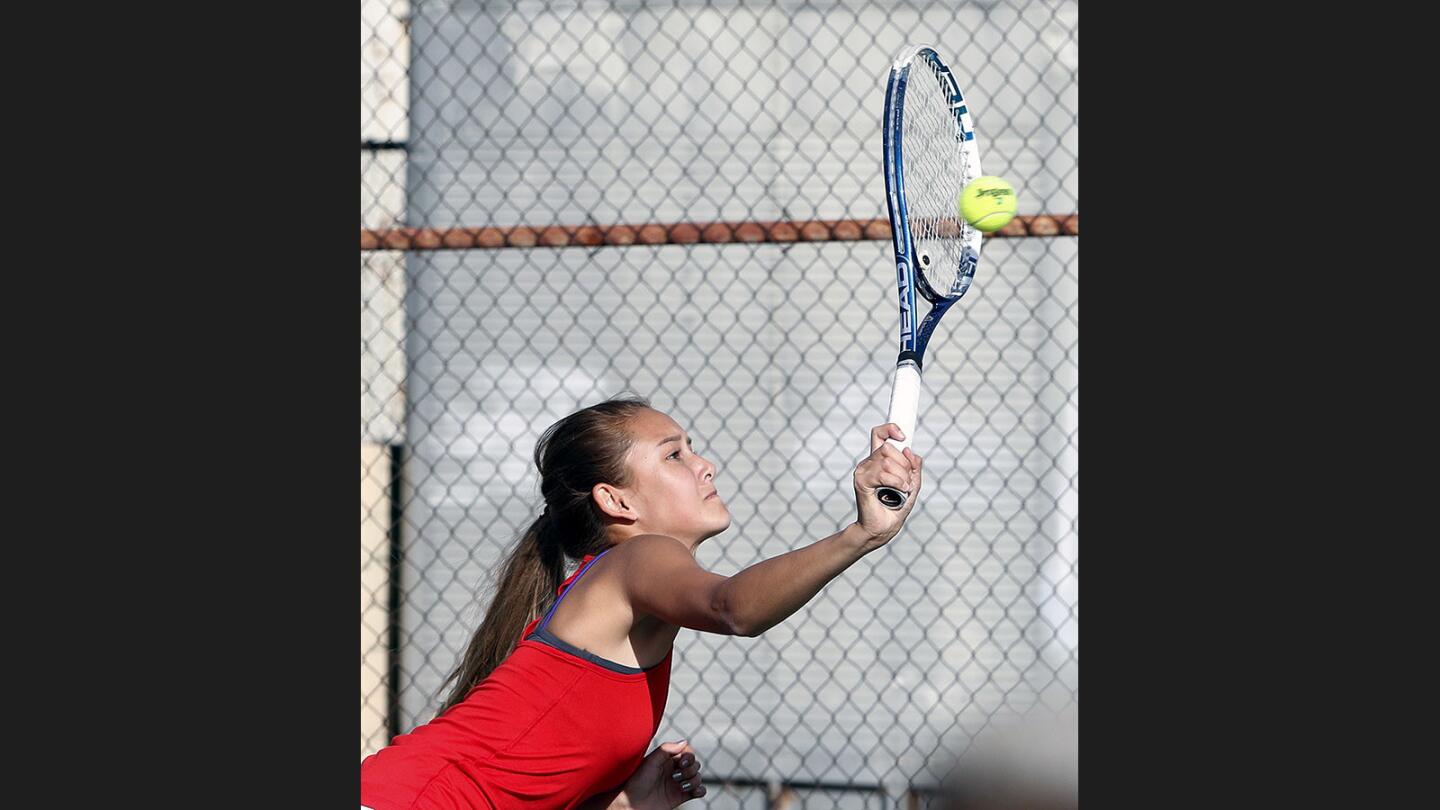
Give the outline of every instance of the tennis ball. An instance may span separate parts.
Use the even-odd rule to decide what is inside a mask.
[[[1016,214],[1016,194],[1008,182],[996,176],[982,176],[969,183],[963,190],[959,199],[959,212],[968,223],[982,232],[992,232],[1005,226]]]

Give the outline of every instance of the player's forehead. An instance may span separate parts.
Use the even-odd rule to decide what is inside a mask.
[[[630,432],[636,444],[652,446],[666,438],[676,436],[689,437],[683,428],[671,417],[661,412],[646,408],[639,411],[632,418],[629,425]]]

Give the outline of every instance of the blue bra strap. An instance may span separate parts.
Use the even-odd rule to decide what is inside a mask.
[[[547,626],[553,614],[563,599],[591,566],[592,566],[611,549],[607,549],[596,556],[577,573],[570,583],[556,600],[536,630],[542,630]]]

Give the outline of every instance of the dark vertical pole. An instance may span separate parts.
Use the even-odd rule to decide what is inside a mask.
[[[385,744],[401,733],[399,696],[401,643],[400,604],[403,592],[400,583],[403,561],[401,526],[403,517],[402,496],[403,444],[389,444],[391,467],[390,486],[389,559],[388,656],[387,699],[386,713],[388,737]]]

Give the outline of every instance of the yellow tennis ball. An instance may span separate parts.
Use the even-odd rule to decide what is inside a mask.
[[[982,176],[969,183],[963,190],[959,199],[959,213],[971,225],[982,232],[992,232],[1005,226],[1016,215],[1016,194],[1008,182],[996,176]]]

